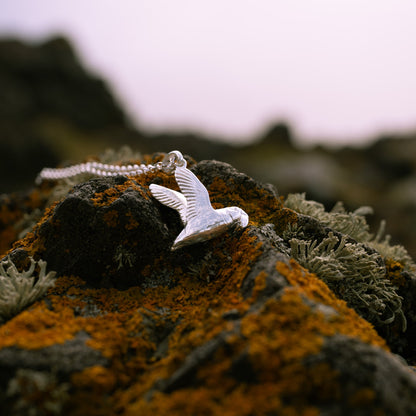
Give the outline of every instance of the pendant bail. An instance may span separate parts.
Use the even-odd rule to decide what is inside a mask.
[[[175,150],[170,152],[165,156],[165,157],[162,163],[163,165],[163,170],[167,173],[173,173],[177,166],[178,167],[186,167],[187,163],[182,154],[180,151]]]

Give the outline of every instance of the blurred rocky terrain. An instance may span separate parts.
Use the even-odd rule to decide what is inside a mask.
[[[375,230],[382,219],[387,219],[387,231],[394,241],[403,243],[412,255],[416,257],[416,134],[382,136],[365,148],[344,148],[335,150],[319,146],[308,149],[299,148],[289,126],[282,121],[267,129],[246,146],[233,146],[225,144],[215,137],[206,137],[193,133],[150,133],[133,127],[105,81],[85,69],[68,41],[63,38],[55,38],[40,44],[30,44],[14,39],[5,39],[0,42],[0,147],[3,158],[0,168],[0,192],[9,192],[29,187],[42,167],[81,161],[91,154],[101,154],[106,147],[116,148],[128,144],[133,150],[145,153],[178,149],[193,156],[196,160],[215,159],[227,162],[256,179],[274,184],[282,196],[290,192],[306,192],[308,198],[320,201],[329,209],[340,199],[350,211],[366,204],[374,208],[374,214],[367,219]]]
[[[351,416],[416,414],[416,265],[400,242],[415,255],[415,137],[384,137],[365,149],[299,149],[288,125],[277,123],[247,146],[234,147],[196,134],[151,134],[133,127],[104,82],[83,68],[67,40],[55,38],[37,46],[10,39],[0,42],[0,145],[2,150],[0,212],[0,409],[9,416],[32,415],[236,415]],[[33,182],[41,168],[84,161],[124,165],[159,162],[173,148],[186,154],[188,166],[207,188],[214,208],[237,206],[245,210],[250,218],[247,228],[233,227],[215,238],[172,251],[170,247],[183,227],[177,212],[153,199],[148,187],[153,183],[178,190],[174,175],[154,170],[137,176],[96,177],[85,172],[69,180]],[[387,218],[387,232],[393,235],[392,241],[376,229],[381,218]],[[128,145],[133,150],[103,151]]]

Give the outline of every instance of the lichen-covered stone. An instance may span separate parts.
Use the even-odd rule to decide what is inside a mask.
[[[343,293],[329,288],[321,278],[300,265],[292,256],[289,235],[323,241],[332,235],[353,243],[353,239],[312,218],[285,207],[274,189],[261,184],[223,163],[210,161],[195,163],[189,160],[189,166],[206,186],[215,208],[237,204],[250,215],[250,224],[246,229],[236,228],[217,238],[172,252],[169,247],[182,228],[178,214],[152,198],[148,190],[150,182],[178,189],[172,176],[156,172],[133,178],[122,177],[93,179],[75,186],[64,198],[47,207],[34,229],[10,248],[9,253],[14,262],[23,268],[29,256],[45,260],[58,277],[46,296],[0,327],[0,406],[7,414],[17,415],[31,408],[34,414],[97,415],[137,415],[158,414],[181,415],[351,415],[384,414],[411,415],[416,413],[416,376],[398,352],[413,365],[414,349],[410,337],[415,327],[413,300],[400,291],[412,290],[413,275],[397,260],[380,257],[386,275],[400,298],[409,327],[404,334],[394,323],[380,333],[342,299]],[[161,156],[156,155],[145,162],[156,162]],[[370,254],[376,252],[374,248],[364,247]]]
[[[59,270],[61,274],[77,275],[93,286],[110,286],[120,288],[139,285],[141,272],[155,257],[159,257],[164,252],[168,252],[173,236],[164,223],[157,207],[146,188],[125,177],[121,176],[113,178],[91,180],[86,183],[78,185],[60,202],[56,206],[50,218],[43,223],[39,230],[39,238],[44,240],[45,249],[42,255],[52,269]]]

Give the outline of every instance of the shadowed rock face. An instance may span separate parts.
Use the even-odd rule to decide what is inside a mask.
[[[141,285],[140,276],[142,271],[153,259],[167,252],[172,242],[172,237],[163,221],[158,209],[148,194],[148,189],[120,175],[114,179],[95,179],[75,187],[68,197],[57,205],[51,218],[42,225],[39,234],[45,241],[45,251],[43,256],[48,259],[50,268],[62,270],[62,273],[80,276],[93,286],[103,287],[108,285],[119,288]],[[116,198],[113,194],[114,189],[120,189]]]
[[[261,184],[227,164],[213,161],[194,162],[188,159],[188,164],[208,190],[214,207],[239,206],[249,214],[250,224],[246,229],[236,228],[212,240],[171,251],[170,246],[182,228],[177,212],[152,199],[148,188],[152,182],[178,190],[173,177],[163,173],[151,173],[138,177],[117,177],[86,180],[64,190],[62,183],[45,183],[23,196],[9,196],[2,206],[2,223],[12,222],[14,233],[29,227],[29,218],[22,222],[23,213],[32,213],[33,229],[22,238],[4,249],[19,268],[25,268],[29,256],[48,261],[48,270],[55,270],[58,276],[48,295],[0,326],[0,406],[7,414],[18,415],[36,409],[37,414],[139,415],[144,414],[192,415],[196,414],[253,415],[307,414],[350,415],[384,414],[411,415],[416,413],[416,377],[406,362],[391,352],[400,353],[410,364],[414,362],[414,277],[399,261],[379,257],[390,284],[385,285],[391,296],[400,294],[408,328],[403,334],[400,318],[387,322],[375,321],[376,328],[366,320],[373,316],[365,302],[359,304],[359,315],[342,300],[343,291],[324,284],[325,277],[312,274],[293,259],[290,233],[296,232],[297,237],[322,242],[330,235],[345,239],[346,243],[356,243],[351,236],[345,236],[315,219],[285,208],[274,187]],[[12,240],[11,229],[4,227],[2,235]],[[161,154],[146,158],[147,163],[160,160]],[[374,254],[374,249],[366,247],[363,253]]]

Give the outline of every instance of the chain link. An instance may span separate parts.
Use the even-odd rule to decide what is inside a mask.
[[[152,164],[144,165],[146,164],[123,165],[121,166],[117,165],[105,164],[97,162],[90,162],[79,164],[64,168],[44,168],[39,174],[36,179],[36,183],[39,184],[45,180],[53,180],[68,179],[83,174],[87,174],[95,176],[100,176],[104,177],[121,175],[136,176],[155,171],[162,171],[166,173],[171,174],[175,171],[176,167],[186,167],[186,161],[181,152],[175,150],[167,154],[162,162],[158,162],[153,165]]]

